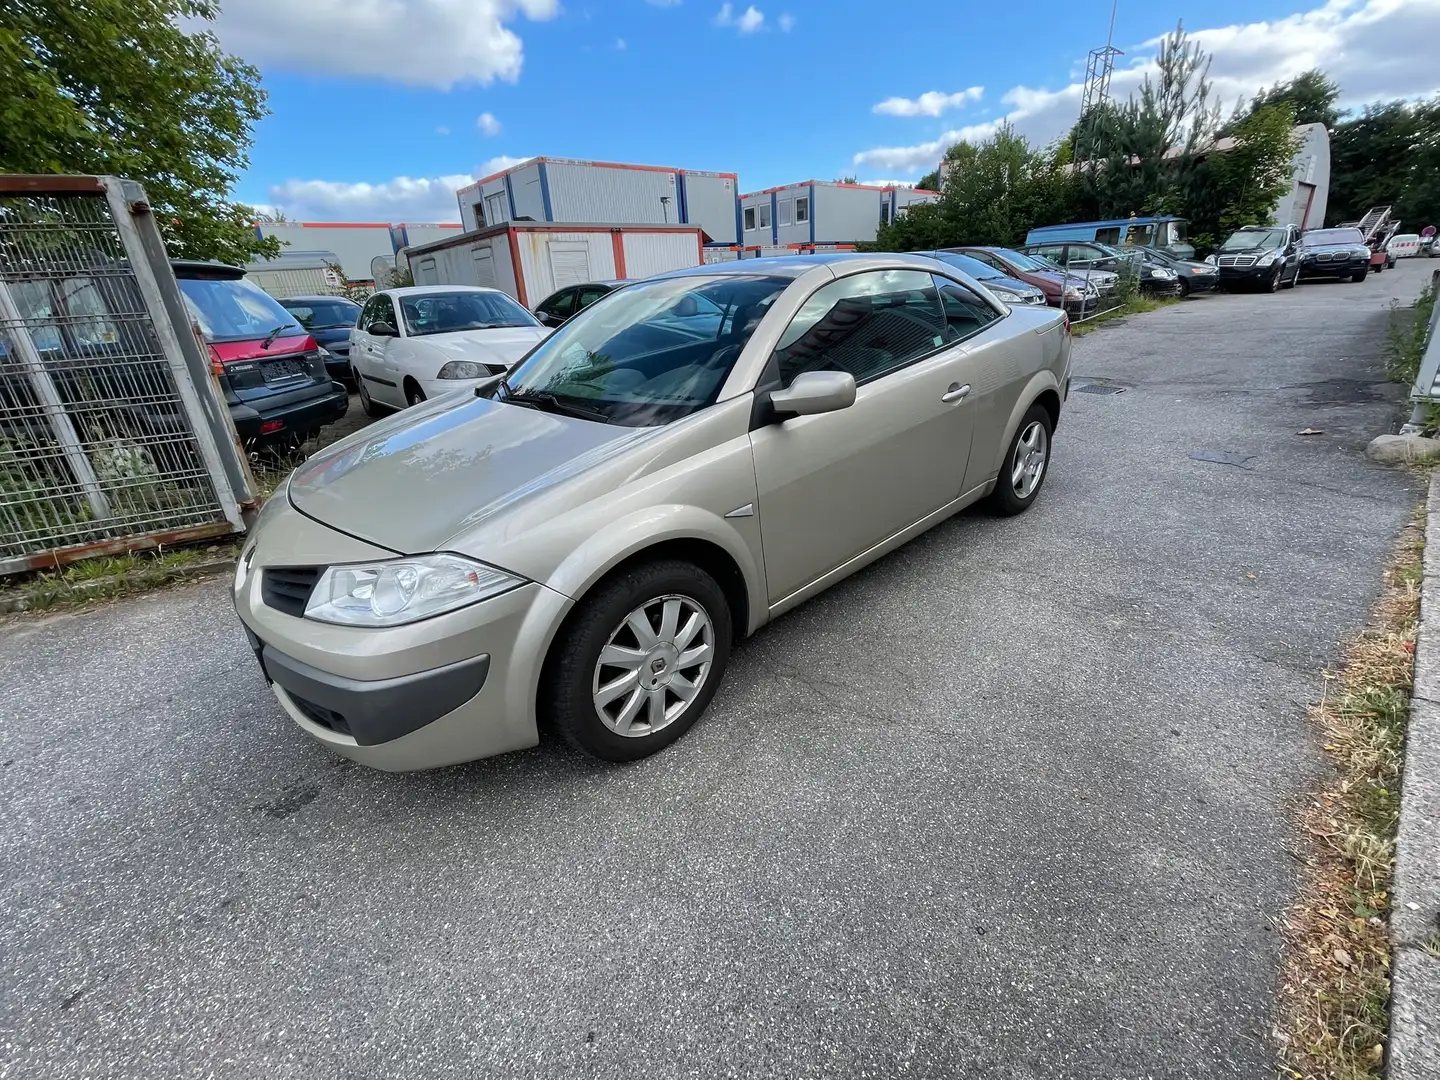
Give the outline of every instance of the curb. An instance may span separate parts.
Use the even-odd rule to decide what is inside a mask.
[[[1440,942],[1440,469],[1431,474],[1427,505],[1420,620],[1416,638],[1414,679],[1403,769],[1392,900],[1391,930],[1393,953],[1388,1077],[1392,1080],[1430,1080],[1440,1076],[1440,959],[1425,950]]]
[[[66,589],[64,596],[66,600],[83,602],[89,594],[106,595],[105,590],[120,584],[122,591],[137,591],[184,580],[208,577],[230,572],[234,569],[235,560],[232,556],[175,568],[153,577],[147,576],[140,582],[134,582],[127,576],[106,578],[75,584]],[[19,613],[30,610],[30,603],[24,595],[0,597],[0,615]]]

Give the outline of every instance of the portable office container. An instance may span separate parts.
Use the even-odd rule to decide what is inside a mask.
[[[275,259],[257,260],[245,265],[246,277],[277,300],[294,296],[327,294],[338,290],[345,282],[333,267],[339,264],[339,256],[329,251],[287,251]]]
[[[405,248],[424,245],[458,235],[462,232],[462,225],[458,223],[404,223],[391,226],[392,254]]]
[[[792,249],[875,241],[879,224],[890,219],[897,201],[906,206],[935,198],[932,192],[915,193],[910,190],[810,180],[797,184],[785,185],[740,196],[741,245]]]
[[[737,243],[735,206],[736,174],[680,170],[667,167],[537,157],[468,185],[457,192],[462,222],[468,231],[516,221],[605,224],[699,225],[713,243]]]
[[[371,262],[378,255],[390,256],[394,254],[390,224],[384,223],[279,222],[257,224],[257,233],[262,237],[273,236],[280,239],[285,249],[300,252],[323,250],[335,253],[346,280],[361,283],[371,281]]]
[[[529,308],[562,286],[592,281],[642,278],[676,269],[701,265],[704,253],[703,232],[695,226],[509,222],[403,251],[416,285],[437,284],[477,285],[501,289]]]
[[[926,189],[903,187],[893,187],[888,189],[889,213],[888,220],[893,222],[911,206],[936,202],[940,193]]]

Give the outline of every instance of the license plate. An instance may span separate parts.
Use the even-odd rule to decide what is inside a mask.
[[[284,381],[307,376],[308,372],[304,364],[300,360],[282,358],[261,363],[261,370],[265,383],[272,383]]]

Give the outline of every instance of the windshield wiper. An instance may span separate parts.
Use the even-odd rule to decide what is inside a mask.
[[[268,350],[282,331],[291,327],[298,327],[298,324],[291,322],[276,327],[270,331],[262,343],[261,348],[264,350]]]
[[[605,423],[609,423],[609,418],[601,411],[563,401],[555,394],[547,391],[517,391],[502,383],[505,390],[503,401],[510,402],[573,417]]]

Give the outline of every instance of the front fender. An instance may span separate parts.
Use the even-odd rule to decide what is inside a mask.
[[[615,567],[646,550],[671,541],[704,541],[719,547],[735,562],[745,583],[749,609],[749,627],[740,628],[742,633],[752,632],[765,621],[768,605],[756,517],[726,518],[695,506],[680,504],[659,504],[635,511],[612,522],[580,543],[542,584],[577,601]]]

